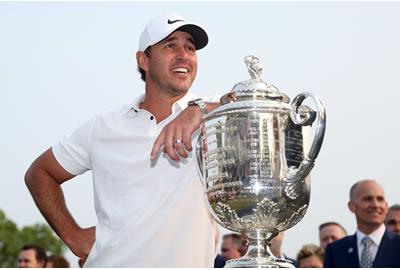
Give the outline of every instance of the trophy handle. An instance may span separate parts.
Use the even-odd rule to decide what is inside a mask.
[[[314,162],[318,155],[324,138],[326,123],[326,113],[324,105],[321,99],[317,96],[312,93],[308,92],[303,92],[295,97],[291,103],[291,107],[290,116],[291,120],[296,124],[302,126],[311,126],[315,120],[318,112],[318,118],[316,130],[312,144],[308,153],[300,165],[294,177],[296,179],[304,179],[310,172],[314,165]],[[317,113],[305,105],[301,105],[306,98],[309,97],[312,99],[317,107]]]

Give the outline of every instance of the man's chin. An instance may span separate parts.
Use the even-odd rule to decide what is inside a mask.
[[[371,218],[370,223],[371,225],[375,227],[379,227],[380,225],[384,223],[383,219],[381,218]]]
[[[186,94],[190,88],[191,84],[180,84],[182,85],[177,85],[174,87],[174,91],[177,95]]]

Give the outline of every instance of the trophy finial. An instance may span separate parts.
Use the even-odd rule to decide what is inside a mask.
[[[259,58],[255,57],[256,56],[248,55],[250,56],[246,56],[244,60],[247,67],[250,75],[252,79],[259,79],[261,76],[262,71],[262,67],[260,63]]]

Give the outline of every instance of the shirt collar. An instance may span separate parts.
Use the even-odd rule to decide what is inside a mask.
[[[131,111],[138,112],[140,110],[139,107],[140,103],[144,100],[145,95],[143,94],[142,94],[138,96],[127,106],[123,112],[125,114],[127,114],[131,112]]]
[[[182,98],[173,103],[172,108],[172,113],[173,113],[178,110],[182,110],[186,108],[189,101],[193,99],[198,98],[199,97],[190,91],[188,91]],[[145,94],[140,94],[142,95],[137,96],[125,109],[122,113],[127,114],[132,111],[137,112],[142,110],[139,107],[140,103],[144,100],[145,96]]]
[[[382,225],[376,230],[368,235],[374,243],[375,244],[378,246],[379,246],[385,232],[386,228],[384,224],[380,224]],[[357,230],[356,234],[357,236],[357,243],[359,247],[361,245],[361,241],[366,234],[365,234],[358,229]]]

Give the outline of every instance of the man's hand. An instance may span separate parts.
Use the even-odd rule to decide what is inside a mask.
[[[198,106],[188,106],[185,110],[180,113],[175,119],[165,126],[156,140],[153,146],[151,153],[151,160],[155,160],[162,146],[164,146],[164,152],[169,155],[171,159],[176,161],[180,161],[180,157],[188,158],[188,154],[187,151],[192,151],[192,135],[200,126],[202,122],[202,114]]]
[[[88,255],[92,247],[95,240],[95,226],[80,230],[66,242],[69,242],[67,243],[66,243],[70,249],[75,255],[79,257],[83,264],[85,262]]]

